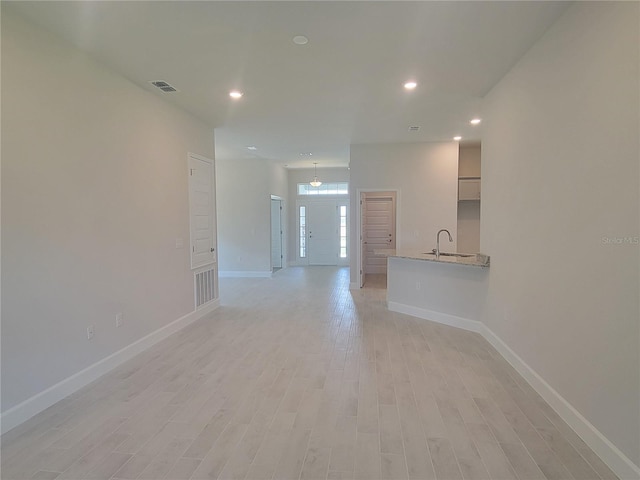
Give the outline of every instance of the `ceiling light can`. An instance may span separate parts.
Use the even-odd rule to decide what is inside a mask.
[[[232,90],[229,94],[230,97],[234,99],[238,99],[242,97],[243,95],[244,94],[240,91],[236,90]]]
[[[308,42],[309,41],[307,37],[303,35],[297,35],[293,37],[293,43],[297,44],[298,45],[306,45]]]
[[[413,81],[409,81],[404,84],[404,88],[407,90],[412,90],[416,88],[417,86],[417,82]]]
[[[470,120],[470,124],[475,125],[477,125],[481,123],[481,119],[479,118],[472,118],[474,119]]]

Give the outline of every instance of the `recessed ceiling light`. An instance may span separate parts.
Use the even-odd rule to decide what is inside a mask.
[[[254,151],[257,150],[257,147],[253,146],[247,146],[247,149],[250,150]]]
[[[314,155],[310,152],[302,152],[301,151],[300,156],[305,157],[311,156]]]
[[[308,38],[305,36],[301,35],[297,35],[292,38],[293,42],[298,45],[304,45],[308,43]]]
[[[404,88],[408,90],[412,90],[416,88],[417,87],[417,83],[414,81],[409,81],[404,84]]]
[[[477,125],[481,123],[481,119],[479,118],[472,118],[474,119],[470,120],[470,124],[475,125]]]
[[[243,95],[243,93],[237,90],[234,90],[229,93],[229,96],[234,99],[238,99],[242,97]]]
[[[420,126],[409,126],[408,130],[411,132],[416,132],[420,130]]]
[[[454,139],[452,140],[457,141],[459,141],[463,138],[460,136],[456,136],[452,138]]]

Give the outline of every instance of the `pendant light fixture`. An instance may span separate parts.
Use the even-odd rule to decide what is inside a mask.
[[[310,183],[311,186],[314,187],[318,187],[322,185],[322,182],[318,180],[317,173],[317,162],[314,162],[314,178]]]

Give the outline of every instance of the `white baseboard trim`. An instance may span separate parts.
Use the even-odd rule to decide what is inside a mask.
[[[217,275],[221,278],[272,278],[272,271],[220,271]]]
[[[636,465],[583,416],[563,397],[501,339],[490,329],[482,323],[482,335],[511,365],[556,412],[620,479],[640,479],[640,467]]]
[[[291,261],[286,264],[290,267],[295,267],[308,266],[308,262],[295,261]]]
[[[409,315],[447,325],[460,328],[471,331],[481,333],[483,326],[481,322],[443,313],[425,309],[396,302],[388,301],[388,310]]]
[[[3,434],[12,429],[88,384],[130,359],[218,308],[220,304],[218,299],[164,326],[90,366],[35,395],[4,412],[0,415],[1,433]]]
[[[485,338],[556,412],[620,479],[640,479],[640,467],[636,465],[583,416],[500,338],[482,322],[477,321],[394,302],[388,302],[388,310],[479,333]]]

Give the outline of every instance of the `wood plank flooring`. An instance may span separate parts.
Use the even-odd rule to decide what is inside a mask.
[[[221,279],[221,308],[2,436],[2,479],[11,479],[345,479],[466,480],[489,479],[607,480],[617,478],[607,467],[484,339],[476,334],[387,311],[384,277],[370,277],[365,289],[349,292],[349,270],[344,268],[316,267],[282,269],[271,279]]]

